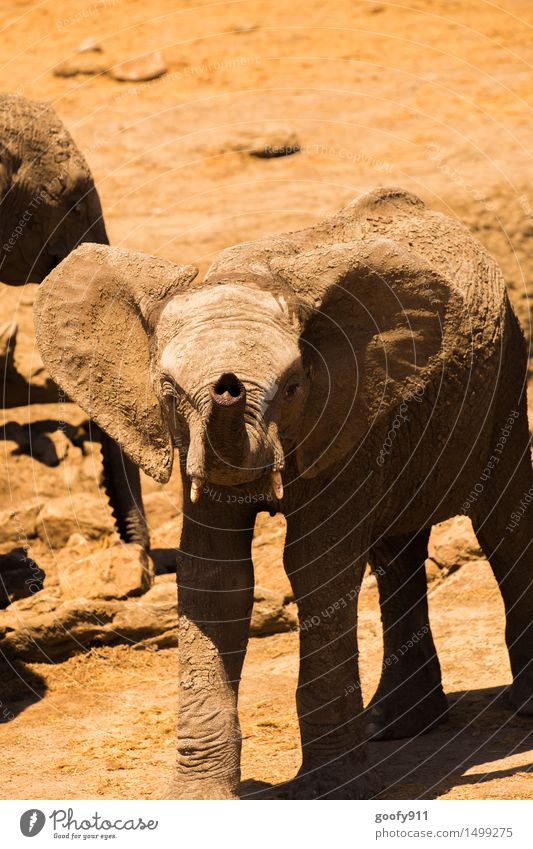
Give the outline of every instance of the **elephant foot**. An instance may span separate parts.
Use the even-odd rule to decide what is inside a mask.
[[[533,680],[530,678],[517,678],[514,682],[509,691],[509,700],[512,706],[519,715],[528,716],[533,716]]]
[[[301,769],[295,777],[287,785],[287,798],[291,800],[307,800],[316,799],[339,800],[360,800],[371,799],[379,791],[374,781],[367,772],[367,767],[361,764],[349,770],[344,766],[336,767],[334,761],[326,766],[311,770]]]
[[[409,700],[402,698],[402,685],[389,691],[389,695],[384,695],[382,690],[377,692],[365,711],[366,721],[366,731],[369,740],[378,741],[397,739],[416,736],[429,732],[448,719],[448,701],[440,685],[426,695],[419,697],[415,688],[411,691]]]
[[[185,780],[181,779],[174,779],[170,784],[163,798],[167,800],[237,800],[240,798],[235,791],[226,783],[206,779],[200,780],[195,780],[189,779]]]

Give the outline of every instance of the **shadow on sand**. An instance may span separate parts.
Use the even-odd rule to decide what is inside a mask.
[[[57,448],[53,438],[54,434],[61,432],[72,445],[83,449],[84,443],[100,441],[98,429],[87,421],[78,426],[72,425],[56,419],[44,419],[26,424],[10,421],[0,428],[0,439],[16,443],[17,448],[12,452],[16,455],[26,455],[50,467],[55,467],[60,464],[62,458],[58,455]]]
[[[28,707],[43,698],[47,689],[44,679],[25,664],[12,658],[8,658],[0,651],[0,724],[9,722],[21,713]]]
[[[451,788],[488,782],[492,780],[531,771],[533,784],[533,718],[523,717],[513,712],[507,699],[506,686],[447,694],[450,707],[448,722],[427,734],[414,738],[369,743],[370,758],[380,789],[373,798],[384,799],[434,799],[447,793]],[[286,785],[273,786],[263,782],[248,780],[240,786],[241,799],[286,798]],[[491,769],[491,764],[525,752],[531,752],[529,763],[504,769]]]

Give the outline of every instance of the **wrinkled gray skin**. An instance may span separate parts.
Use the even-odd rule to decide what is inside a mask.
[[[12,285],[21,285],[27,282],[40,283],[54,267],[82,242],[108,243],[99,197],[86,161],[51,106],[14,95],[0,95],[0,281]]]
[[[237,713],[237,697],[253,599],[252,532],[258,510],[283,511],[287,521],[285,564],[299,606],[301,659],[297,699],[302,745],[302,768],[285,790],[294,798],[360,798],[377,789],[367,765],[365,737],[403,737],[427,730],[446,718],[447,706],[429,623],[424,565],[431,525],[466,509],[500,585],[507,616],[506,635],[514,681],[509,693],[513,707],[525,714],[533,713],[533,660],[532,512],[513,524],[521,500],[533,484],[526,407],[526,350],[498,267],[461,224],[429,210],[417,197],[392,189],[365,194],[333,217],[308,229],[237,246],[221,253],[200,285],[192,286],[196,269],[113,248],[82,246],[53,272],[40,290],[35,310],[39,344],[50,373],[155,480],[168,481],[177,444],[184,485],[184,521],[179,564],[180,690],[177,769],[168,795],[180,798],[235,798],[238,792],[241,737]],[[383,622],[385,663],[377,692],[364,714],[357,667],[357,595],[368,558],[378,578]],[[65,290],[72,306],[67,318],[55,306]]]
[[[38,283],[82,242],[109,244],[99,197],[87,163],[50,105],[28,100],[18,95],[0,95],[0,281],[12,285],[22,285],[28,282]],[[139,471],[111,438],[101,433],[104,470],[104,480],[122,539],[148,547],[148,538],[141,497]],[[17,328],[11,323],[0,328],[0,374],[3,385],[4,407],[57,400],[57,391],[39,387],[30,387],[14,367],[14,350]]]

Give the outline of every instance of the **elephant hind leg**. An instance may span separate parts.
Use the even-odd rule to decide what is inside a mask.
[[[506,423],[495,431],[493,454],[491,458],[493,469],[472,516],[475,533],[497,579],[504,603],[506,616],[506,639],[513,677],[510,699],[513,706],[520,714],[533,715],[533,473],[531,463],[530,442],[524,396],[515,412],[511,414]]]
[[[99,429],[103,466],[102,482],[108,496],[111,507],[121,539],[128,543],[136,543],[142,546],[144,550],[148,551],[150,546],[148,530],[144,512],[139,469],[122,451],[118,444],[110,437]]]
[[[384,740],[413,736],[428,731],[447,718],[447,701],[442,688],[440,667],[429,623],[425,566],[430,529],[426,528],[412,535],[386,537],[372,546],[370,560],[378,583],[383,631],[384,653],[381,679],[377,690],[366,710],[368,735],[374,739]]]

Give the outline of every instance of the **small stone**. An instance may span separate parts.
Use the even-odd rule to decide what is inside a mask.
[[[109,69],[109,62],[102,57],[98,51],[86,51],[79,53],[75,56],[65,60],[56,66],[52,71],[55,76],[66,78],[84,75],[88,76],[102,74],[106,73]]]
[[[98,52],[100,53],[104,51],[101,46],[94,37],[88,37],[82,42],[78,45],[76,53],[93,52]]]
[[[125,61],[112,67],[109,72],[110,76],[117,81],[130,82],[149,81],[160,77],[167,73],[168,68],[164,59],[161,53],[158,51]]]
[[[247,34],[258,30],[259,28],[258,24],[252,23],[242,23],[244,24],[239,24],[234,27],[234,33],[239,34]]]
[[[247,154],[259,158],[275,158],[292,155],[301,150],[300,142],[294,130],[289,127],[283,126],[276,123],[272,123],[263,126],[262,128],[248,131],[242,131],[218,142],[212,151],[233,151]]]
[[[153,575],[149,558],[140,545],[119,543],[106,549],[99,550],[79,559],[70,560],[65,551],[58,565],[59,583],[62,595],[66,599],[101,599],[105,600],[120,599],[143,594],[151,586]]]
[[[294,132],[279,130],[259,136],[252,140],[248,152],[251,156],[268,159],[288,156],[297,153],[302,149],[298,138]]]

